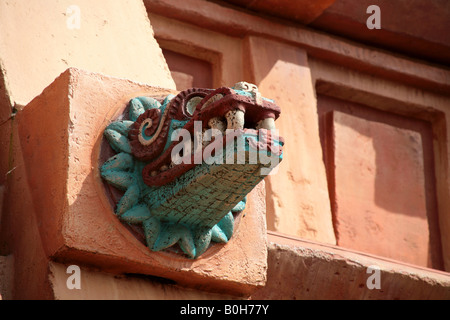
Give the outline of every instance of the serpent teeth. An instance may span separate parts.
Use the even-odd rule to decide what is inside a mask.
[[[201,139],[202,143],[202,147],[204,147],[208,145],[209,144],[209,140],[208,142],[205,138],[204,140],[205,134],[205,133],[207,130],[205,127],[202,132],[201,138],[202,140]]]
[[[266,119],[259,121],[256,127],[256,129],[264,129],[271,130],[276,129],[275,124],[275,120],[272,118],[266,118]]]
[[[220,117],[213,117],[215,118],[211,118],[208,122],[208,124],[210,128],[220,130],[221,132],[225,132],[227,125]]]
[[[227,129],[236,129],[234,130],[242,129],[244,128],[245,118],[245,114],[243,111],[236,109],[237,110],[232,110],[227,112],[225,116],[227,120]]]

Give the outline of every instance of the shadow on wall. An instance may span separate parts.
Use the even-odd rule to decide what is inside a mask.
[[[266,179],[266,195],[268,229],[306,239],[331,244],[336,244],[332,223],[330,204],[328,193],[325,168],[322,158],[316,109],[316,98],[306,51],[297,47],[263,38],[247,37],[244,43],[244,48],[247,53],[245,63],[245,81],[251,82],[257,85],[262,95],[268,98],[274,99],[281,109],[281,117],[275,122],[280,134],[285,140],[284,155],[277,174],[271,176]]]
[[[328,171],[333,209],[334,223],[339,245],[415,264],[443,270],[443,265],[437,209],[431,124],[427,122],[383,112],[360,105],[324,96],[319,96],[319,113],[321,117],[321,139],[327,150],[324,155]]]

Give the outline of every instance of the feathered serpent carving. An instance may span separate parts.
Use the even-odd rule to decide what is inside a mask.
[[[249,152],[267,152],[281,159],[282,139],[272,134],[275,120],[280,115],[280,109],[273,101],[262,97],[255,86],[245,83],[238,83],[234,88],[204,89],[191,89],[166,97],[162,102],[150,97],[137,97],[130,101],[128,114],[108,125],[104,132],[104,136],[116,154],[103,163],[100,169],[101,175],[106,182],[123,193],[115,208],[116,214],[123,223],[142,226],[146,245],[154,252],[178,245],[189,258],[196,258],[206,251],[212,242],[225,243],[233,236],[235,215],[245,209],[246,195],[264,177],[257,171],[270,165],[259,162],[238,164],[212,163],[207,161],[195,162],[196,155],[221,142],[225,144],[224,149],[232,143],[234,152],[239,152],[234,146],[235,138],[243,142],[243,151],[249,158]],[[174,150],[180,147],[179,134],[181,128],[193,137],[188,143],[190,148],[184,149],[183,162],[174,164],[173,158]],[[196,123],[202,126],[201,134],[210,129],[223,134],[223,141],[216,137],[199,146],[195,147]],[[231,130],[235,133],[231,143],[227,132]],[[272,148],[274,144],[279,148],[275,152]],[[223,155],[214,154],[215,160]]]

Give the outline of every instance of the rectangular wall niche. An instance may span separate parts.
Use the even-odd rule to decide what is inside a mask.
[[[207,61],[192,57],[166,49],[162,49],[162,51],[177,87],[179,91],[194,87],[201,88],[213,88],[213,69],[211,64]]]
[[[437,210],[431,124],[425,121],[409,118],[378,110],[354,103],[325,96],[318,96],[318,107],[321,139],[327,171],[334,226],[338,244],[340,246],[430,268],[443,269],[442,255]]]

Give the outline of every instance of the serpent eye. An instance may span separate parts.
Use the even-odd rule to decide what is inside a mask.
[[[193,115],[197,105],[198,105],[203,98],[204,97],[196,96],[188,100],[187,104],[186,102],[185,111],[186,115],[191,116]]]

